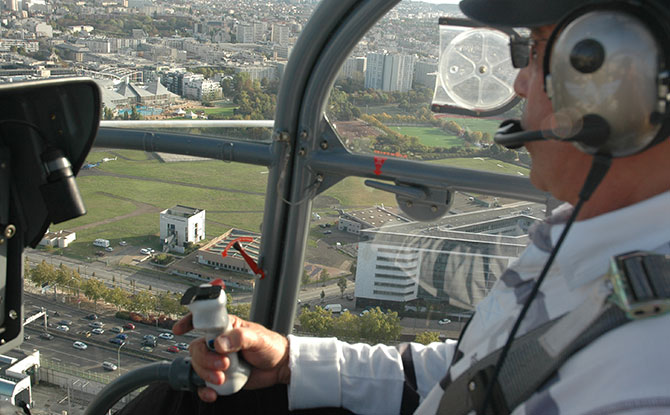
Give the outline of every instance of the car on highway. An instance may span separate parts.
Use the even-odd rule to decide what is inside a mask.
[[[444,318],[438,321],[439,326],[440,325],[445,325],[451,323],[451,320],[447,318]]]
[[[128,323],[124,325],[123,328],[129,330],[133,330],[137,327],[132,323]]]
[[[121,333],[125,330],[123,328],[119,326],[115,326],[110,329],[111,332],[116,333]]]
[[[77,333],[85,337],[90,337],[91,335],[91,331],[86,330],[82,330]]]
[[[61,320],[57,322],[57,324],[62,325],[64,325],[69,326],[73,324],[72,320]]]
[[[172,340],[174,337],[174,335],[170,333],[164,332],[162,333],[160,333],[158,337],[162,339],[168,340]]]
[[[59,325],[55,328],[60,331],[67,332],[69,331],[69,327],[66,325]]]
[[[104,333],[104,329],[100,328],[93,328],[95,329],[91,330],[91,333],[100,335]]]
[[[177,353],[181,350],[179,348],[173,345],[172,345],[167,348],[168,353],[169,352],[173,353]]]
[[[84,343],[80,341],[76,341],[73,343],[73,347],[80,350],[86,350],[88,346]]]
[[[149,346],[145,346],[141,347],[141,350],[148,353],[152,353],[154,350],[154,348]]]
[[[88,320],[97,320],[98,318],[99,317],[95,314],[90,314],[84,317],[84,318]]]
[[[189,346],[190,345],[184,342],[179,342],[181,343],[176,343],[175,346],[181,350],[188,350]]]
[[[115,337],[125,341],[126,340],[128,339],[128,335],[127,334],[119,333],[121,334],[117,334]]]
[[[104,327],[104,323],[95,321],[97,322],[93,322],[89,323],[89,326],[93,328],[102,328]]]
[[[118,369],[117,365],[113,363],[105,361],[102,364],[103,369],[110,371],[114,371]]]
[[[40,334],[40,338],[48,340],[51,340],[55,337],[49,333],[44,332]]]
[[[153,339],[145,339],[142,341],[142,345],[144,346],[151,347],[156,347],[157,343],[156,339],[155,338]]]
[[[115,337],[109,339],[109,342],[115,344],[122,346],[125,345],[126,342],[122,339]]]

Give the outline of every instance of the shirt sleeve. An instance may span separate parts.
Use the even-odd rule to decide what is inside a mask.
[[[395,414],[400,413],[405,377],[401,355],[396,347],[384,345],[350,344],[340,341],[335,338],[319,338],[301,337],[289,335],[291,380],[288,390],[290,410],[323,407],[343,407],[357,414]],[[447,366],[455,344],[449,343],[438,343],[428,346],[412,344],[412,359],[416,374],[417,388],[422,399],[430,390],[446,373]]]

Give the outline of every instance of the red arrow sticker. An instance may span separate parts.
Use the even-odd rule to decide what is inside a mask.
[[[376,157],[375,155],[374,160],[375,168],[374,173],[377,175],[381,175],[381,169],[383,164],[384,164],[387,159],[384,157]]]

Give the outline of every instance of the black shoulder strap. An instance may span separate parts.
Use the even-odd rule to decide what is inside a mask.
[[[598,318],[570,344],[554,356],[543,340],[553,327],[569,316],[569,314],[545,324],[516,339],[509,352],[505,364],[502,368],[493,391],[493,399],[487,414],[506,414],[530,397],[570,356],[606,332],[630,321],[623,310],[608,303]],[[482,406],[488,384],[500,354],[500,349],[478,362],[456,379],[451,382],[443,394],[437,414],[441,415],[452,414],[467,414]]]

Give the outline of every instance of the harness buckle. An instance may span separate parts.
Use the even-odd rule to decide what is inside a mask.
[[[629,319],[641,319],[670,312],[670,255],[664,255],[641,251],[634,251],[613,257],[610,264],[610,269],[607,275],[612,285],[614,292],[609,300],[625,311]]]

